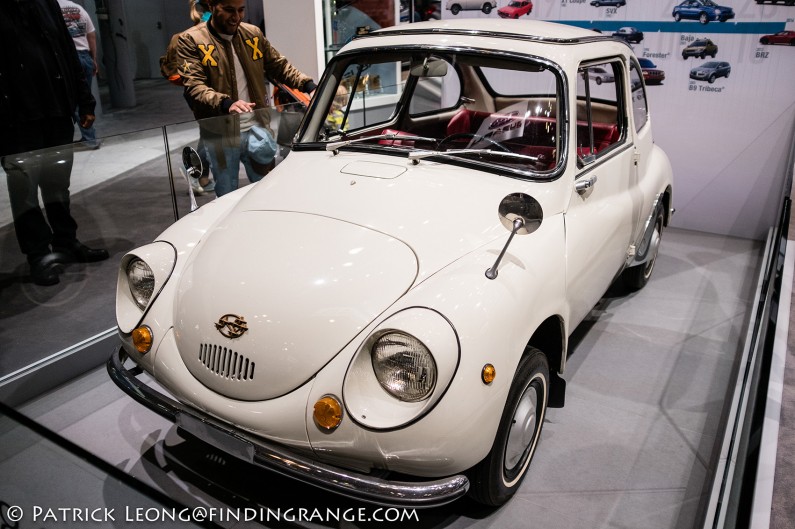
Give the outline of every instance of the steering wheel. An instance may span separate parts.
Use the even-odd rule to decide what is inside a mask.
[[[444,143],[461,139],[466,139],[484,141],[505,152],[512,152],[512,151],[499,142],[490,138],[480,135],[472,133],[454,133],[440,140],[438,147],[440,150]]]

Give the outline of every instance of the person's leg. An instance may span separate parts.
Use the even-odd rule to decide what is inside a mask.
[[[52,242],[53,246],[63,248],[73,246],[77,241],[77,224],[71,214],[69,189],[73,162],[73,151],[70,141],[73,126],[69,120],[52,120],[45,133],[45,143],[53,146],[41,151],[41,171],[38,184],[40,188],[45,211],[53,234]]]
[[[45,130],[45,143],[53,146],[42,152],[42,164],[39,185],[48,221],[52,231],[52,246],[55,253],[60,254],[59,258],[65,262],[93,262],[108,259],[110,254],[104,249],[91,249],[77,240],[77,223],[71,214],[69,190],[73,158],[72,145],[66,140],[71,137],[73,126],[70,119],[53,120]]]
[[[210,192],[214,191],[215,183],[211,178],[210,173],[210,162],[204,142],[201,136],[197,144],[196,150],[202,162],[202,171],[199,183],[204,190],[205,191]]]
[[[80,121],[76,110],[75,112],[75,120],[78,124],[81,134],[81,141],[87,148],[98,148],[100,145],[96,137],[96,131],[93,124],[88,128],[84,128],[79,125]],[[78,54],[87,83],[90,90],[93,80],[94,63],[89,51],[79,51]]]
[[[52,234],[49,226],[46,221],[38,200],[38,188],[37,183],[39,175],[41,162],[41,155],[36,153],[26,153],[22,155],[10,155],[2,158],[2,165],[6,173],[10,203],[15,232],[20,249],[26,256],[29,263],[49,253]]]
[[[205,145],[211,169],[215,183],[215,193],[218,198],[228,193],[237,189],[239,184],[240,148],[222,147],[220,141],[209,141],[205,140]]]
[[[20,249],[26,256],[34,283],[41,285],[53,285],[59,283],[58,272],[62,271],[60,261],[51,250],[52,232],[42,212],[38,197],[38,186],[42,176],[44,155],[42,149],[46,144],[43,132],[51,123],[43,121],[34,121],[17,127],[12,131],[0,131],[0,144],[6,152],[20,154],[8,154],[0,160],[6,173],[9,197],[15,232]],[[72,127],[71,119],[65,118],[69,136],[67,141],[71,141]]]

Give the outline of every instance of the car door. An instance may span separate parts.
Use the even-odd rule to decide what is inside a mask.
[[[634,184],[632,137],[629,133],[624,84],[626,78],[624,65],[618,57],[607,60],[584,63],[580,66],[577,77],[577,93],[576,126],[572,127],[574,151],[569,159],[576,160],[576,174],[565,215],[567,262],[567,294],[570,304],[572,324],[581,321],[603,294],[624,264],[639,215],[635,202],[640,198],[629,193]],[[613,74],[615,82],[597,84],[592,80],[591,69],[602,68]]]

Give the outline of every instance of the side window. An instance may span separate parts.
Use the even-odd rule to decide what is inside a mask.
[[[637,132],[643,127],[648,120],[648,107],[644,85],[642,81],[642,73],[637,63],[633,59],[630,69],[630,78],[632,109],[634,119],[635,129]]]
[[[581,165],[586,165],[599,157],[612,146],[620,142],[624,136],[621,116],[625,115],[622,107],[621,88],[622,70],[621,63],[618,59],[581,65],[578,71],[577,87],[576,140],[578,159]]]
[[[397,80],[401,65],[400,61],[387,61],[379,63],[350,63],[342,75],[341,81],[327,114],[327,128],[350,131],[370,127],[387,122],[395,116],[398,101],[406,84]]]

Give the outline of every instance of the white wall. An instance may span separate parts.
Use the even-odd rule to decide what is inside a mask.
[[[263,5],[266,36],[273,46],[281,53],[297,68],[312,77],[317,83],[325,67],[323,48],[324,44],[322,21],[322,9],[321,0],[263,0]]]

